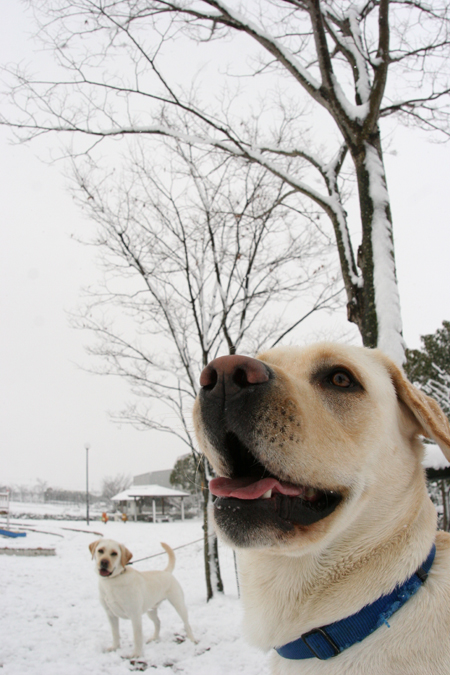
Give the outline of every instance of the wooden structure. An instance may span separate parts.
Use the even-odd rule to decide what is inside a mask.
[[[184,499],[190,496],[188,493],[154,484],[155,485],[134,485],[122,492],[115,495],[112,499],[113,501],[126,503],[130,507],[131,515],[136,522],[138,518],[138,510],[141,516],[144,511],[145,505],[151,502],[151,511],[152,521],[156,522],[159,520],[168,519],[168,515],[165,512],[166,499],[174,500],[172,499],[180,500],[181,519],[184,520]],[[157,514],[156,504],[156,500],[161,500],[162,509],[161,513]]]
[[[430,480],[437,480],[445,478],[450,478],[450,462],[445,457],[439,447],[433,443],[427,443],[425,446],[425,455],[422,464],[426,470],[427,478]]]
[[[429,483],[433,483],[440,491],[440,498],[435,492],[433,500],[436,506],[439,516],[439,525],[444,531],[448,531],[450,523],[449,493],[450,463],[445,457],[439,447],[433,443],[425,443],[425,456],[422,463],[426,471],[426,476]]]

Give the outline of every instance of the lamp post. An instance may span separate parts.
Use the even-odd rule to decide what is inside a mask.
[[[88,443],[85,444],[86,454],[86,522],[89,527],[89,476],[88,455],[90,444]]]

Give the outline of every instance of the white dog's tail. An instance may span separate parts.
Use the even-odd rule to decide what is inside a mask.
[[[167,566],[165,570],[166,571],[171,573],[174,569],[175,565],[175,556],[174,552],[170,546],[163,542],[161,542],[161,546],[163,547],[167,554],[169,558],[169,561]]]

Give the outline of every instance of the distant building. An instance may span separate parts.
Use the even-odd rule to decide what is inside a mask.
[[[434,443],[425,443],[425,455],[422,464],[426,470],[427,478],[431,480],[450,478],[450,464],[443,454],[439,447]]]
[[[174,469],[168,469],[140,474],[133,477],[132,486],[111,498],[120,512],[125,513],[131,518],[142,520],[157,521],[163,519],[185,519],[185,503],[186,505],[186,517],[192,517],[198,515],[199,511],[198,497],[189,493],[174,489],[170,482],[170,475]]]
[[[180,518],[185,519],[184,500],[190,497],[189,493],[164,487],[156,484],[142,485],[132,486],[112,497],[112,501],[117,503],[120,511],[134,518],[134,520],[151,520],[155,523],[158,520],[171,520],[175,517]]]
[[[168,469],[157,471],[144,473],[133,477],[133,485],[159,485],[166,488],[173,488],[170,482],[170,476],[173,469]]]

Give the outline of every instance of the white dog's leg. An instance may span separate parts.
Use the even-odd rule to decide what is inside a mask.
[[[155,608],[150,610],[147,613],[148,617],[153,621],[155,629],[154,631],[154,635],[147,640],[147,643],[159,639],[160,630],[160,626],[161,624],[157,613],[157,609]]]
[[[111,647],[105,651],[116,651],[120,646],[119,622],[119,618],[108,611],[106,611],[111,628],[113,643]]]
[[[130,658],[138,657],[142,656],[143,652],[143,642],[142,619],[142,615],[131,617],[132,625],[133,629],[134,643],[134,652]]]
[[[189,623],[187,609],[185,605],[183,592],[181,587],[175,579],[173,579],[173,583],[167,598],[179,615],[183,621],[187,636],[192,642],[196,643],[192,630]]]

